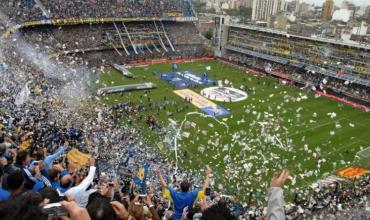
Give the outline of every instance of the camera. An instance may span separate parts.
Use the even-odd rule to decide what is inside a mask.
[[[206,196],[210,196],[211,194],[211,188],[207,187],[205,190],[205,194]]]
[[[60,204],[62,203],[50,203],[52,204],[48,204],[43,207],[43,212],[47,214],[48,214],[49,218],[50,217],[67,216],[68,214],[68,213],[65,208]]]

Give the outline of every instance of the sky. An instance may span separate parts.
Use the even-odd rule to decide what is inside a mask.
[[[353,0],[352,2],[359,6],[370,5],[370,0]],[[321,6],[325,0],[300,0],[300,2],[306,2],[310,4],[312,4],[313,2],[313,4]],[[340,6],[342,2],[342,0],[334,0],[335,4],[338,6]]]

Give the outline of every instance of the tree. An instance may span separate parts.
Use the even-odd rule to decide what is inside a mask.
[[[212,30],[211,32],[210,30],[208,31],[204,33],[203,32],[203,36],[209,40],[211,40],[213,36]]]

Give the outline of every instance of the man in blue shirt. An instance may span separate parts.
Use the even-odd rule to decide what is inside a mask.
[[[182,181],[180,185],[181,192],[178,192],[174,189],[167,185],[166,181],[163,178],[161,174],[159,169],[157,169],[156,172],[159,177],[161,184],[164,188],[169,190],[172,199],[174,204],[174,214],[172,219],[175,220],[180,220],[182,216],[183,210],[183,209],[187,207],[189,211],[189,213],[200,191],[196,190],[196,191],[189,192],[190,185],[188,181],[186,180]],[[206,175],[202,190],[203,190],[204,193],[206,189],[209,185],[209,176],[211,172],[210,166],[206,166]]]
[[[1,185],[3,177],[4,171],[3,167],[4,166],[0,165],[0,202],[5,201],[7,201],[10,197],[11,194],[7,191],[3,189],[2,189]]]

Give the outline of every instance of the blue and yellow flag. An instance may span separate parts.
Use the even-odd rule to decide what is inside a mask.
[[[135,178],[134,179],[134,183],[141,186],[141,192],[142,194],[146,194],[146,181],[148,170],[150,166],[149,164],[145,164],[144,166],[140,168]]]

